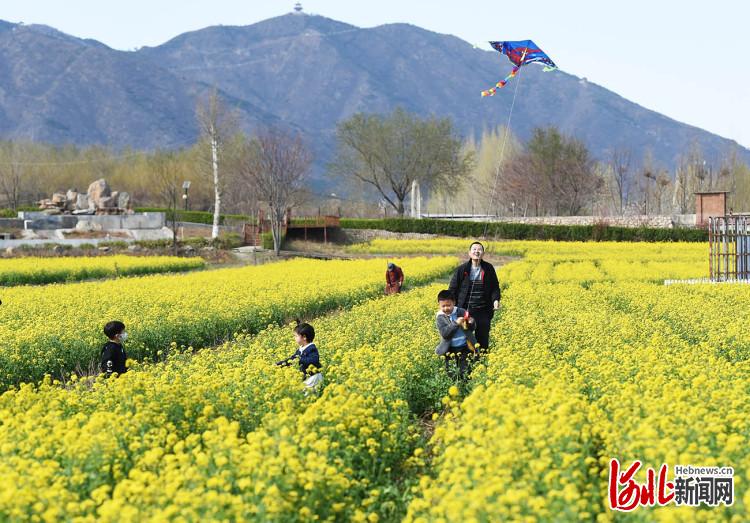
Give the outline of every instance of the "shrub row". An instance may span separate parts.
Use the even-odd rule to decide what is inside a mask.
[[[341,227],[357,229],[378,229],[396,232],[426,233],[465,237],[477,237],[485,235],[497,238],[527,240],[582,241],[660,242],[680,241],[685,242],[704,242],[708,240],[707,230],[682,228],[668,229],[640,227],[636,228],[619,227],[599,224],[589,226],[577,225],[542,225],[511,223],[489,223],[469,221],[399,218],[373,219],[357,219],[341,218]]]
[[[39,211],[38,207],[34,206],[20,206],[15,210],[8,208],[4,208],[0,209],[0,218],[16,218],[19,212],[26,212]]]
[[[217,239],[198,237],[179,239],[177,243],[179,247],[191,246],[195,248],[209,247],[210,246],[219,249],[229,250],[243,245],[243,239],[241,235],[237,233],[222,233]],[[134,242],[138,246],[148,249],[166,249],[172,247],[172,239],[168,238],[167,239],[149,240],[138,240]],[[119,245],[111,245],[116,242],[102,242],[98,245],[107,245],[113,247],[119,247]]]
[[[192,223],[213,224],[213,212],[209,211],[187,211],[177,209],[177,220]],[[220,214],[220,225],[224,225],[227,220],[232,221],[238,221],[255,223],[256,218],[252,216],[239,214]],[[150,207],[140,207],[135,209],[136,212],[164,212],[168,221],[172,218],[172,211],[166,208]],[[310,224],[316,223],[318,217],[297,217],[290,220],[296,224],[302,224],[306,222]]]

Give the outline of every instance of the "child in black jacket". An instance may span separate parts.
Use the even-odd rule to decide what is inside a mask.
[[[127,356],[122,344],[127,338],[128,334],[125,330],[125,325],[119,321],[110,321],[105,326],[103,330],[109,341],[107,341],[101,350],[101,355],[100,370],[108,377],[115,373],[122,374],[126,372],[126,362]]]
[[[323,379],[322,373],[320,371],[321,367],[318,350],[316,346],[313,342],[315,335],[314,329],[309,323],[298,323],[294,330],[294,334],[295,340],[298,345],[298,350],[288,358],[284,360],[277,362],[276,365],[283,366],[292,366],[293,360],[297,359],[303,378],[306,388],[311,389],[317,388]]]

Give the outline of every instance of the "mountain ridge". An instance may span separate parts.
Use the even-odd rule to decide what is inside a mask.
[[[583,140],[597,159],[604,160],[612,147],[629,147],[639,159],[649,150],[658,164],[672,169],[693,143],[699,143],[707,160],[716,163],[733,149],[750,164],[750,151],[735,142],[645,108],[604,87],[559,70],[549,74],[534,66],[522,68],[517,78],[494,97],[483,99],[478,95],[508,73],[513,66],[496,52],[478,49],[455,36],[435,33],[411,24],[398,23],[362,28],[317,15],[288,14],[245,26],[213,26],[180,34],[160,45],[121,52],[94,40],[77,38],[46,26],[14,24],[0,20],[0,138],[24,138],[54,143],[99,144],[146,149],[190,144],[198,135],[194,113],[197,97],[215,86],[236,107],[244,130],[249,132],[261,125],[287,125],[306,134],[316,155],[315,174],[320,180],[335,149],[335,124],[357,112],[388,112],[399,106],[420,115],[450,116],[462,134],[477,137],[483,130],[506,125],[513,89],[518,89],[511,129],[520,139],[527,139],[534,127],[552,125]]]

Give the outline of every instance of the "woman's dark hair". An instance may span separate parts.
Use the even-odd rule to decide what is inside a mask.
[[[297,320],[297,324],[294,329],[295,333],[303,337],[310,343],[314,341],[315,333],[313,326],[307,323],[299,322],[301,321]]]
[[[450,290],[446,289],[439,292],[437,297],[437,301],[439,302],[441,301],[450,300],[454,302],[456,301],[454,293]]]
[[[114,338],[125,330],[125,325],[120,321],[110,321],[105,325],[103,330],[105,335],[110,339]]]

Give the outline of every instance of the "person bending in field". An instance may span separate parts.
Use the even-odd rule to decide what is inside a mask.
[[[315,331],[311,324],[305,323],[301,323],[297,319],[297,324],[294,330],[294,338],[299,348],[288,358],[275,364],[279,366],[291,366],[295,360],[297,360],[307,391],[315,390],[319,387],[323,380],[319,356],[319,352],[313,341],[315,337]]]
[[[404,275],[402,269],[398,266],[391,262],[387,263],[387,270],[385,274],[386,281],[385,292],[386,295],[400,293],[404,280]]]
[[[100,370],[108,377],[114,374],[122,374],[126,372],[126,353],[123,347],[123,342],[127,339],[128,334],[125,330],[125,325],[119,321],[110,321],[104,327],[104,334],[109,338],[101,350],[101,357]]]
[[[443,290],[438,293],[437,299],[439,307],[436,317],[436,326],[440,335],[440,342],[435,350],[436,354],[445,356],[446,373],[453,379],[465,380],[468,374],[467,356],[474,351],[476,342],[473,331],[475,326],[474,319],[470,318],[467,311],[456,306],[453,292],[449,290]],[[455,360],[455,370],[451,364],[451,360]]]

